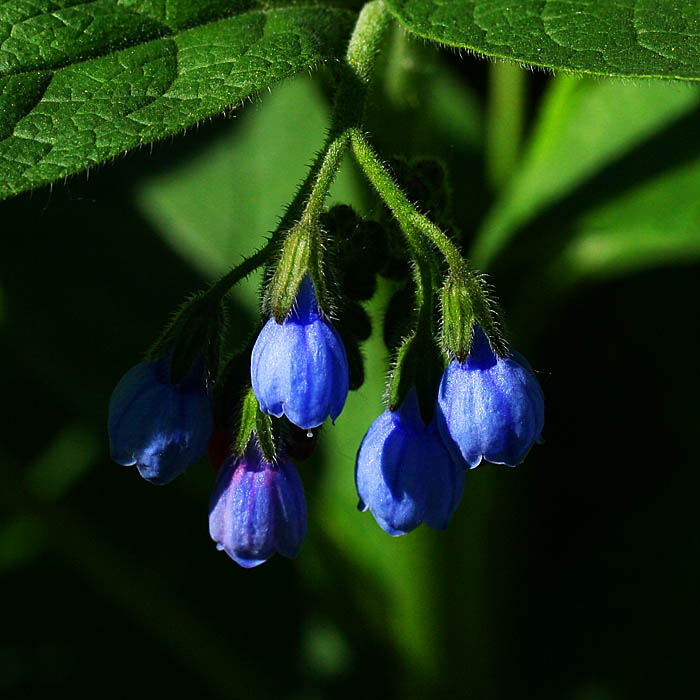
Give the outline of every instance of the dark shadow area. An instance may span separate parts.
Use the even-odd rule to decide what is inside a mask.
[[[547,263],[553,261],[569,243],[570,237],[576,230],[577,219],[592,208],[603,207],[632,188],[636,187],[692,162],[700,157],[700,108],[672,124],[596,173],[591,179],[581,184],[571,193],[550,206],[524,225],[515,235],[505,251],[494,261],[491,273],[499,286],[503,279],[503,287],[507,287],[507,279],[517,277],[525,270],[546,269]]]

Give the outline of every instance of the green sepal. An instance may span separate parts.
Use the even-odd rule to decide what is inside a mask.
[[[250,441],[256,438],[264,458],[271,463],[275,462],[277,455],[275,434],[271,417],[260,410],[258,401],[251,387],[246,394],[242,405],[239,429],[234,444],[235,454],[242,455]]]
[[[413,335],[402,344],[398,351],[389,387],[389,409],[394,412],[402,405],[411,388],[415,387],[417,393],[421,416],[426,425],[432,421],[437,397],[437,391],[444,367],[436,344],[425,334],[420,333]]]
[[[473,333],[474,313],[471,298],[466,285],[456,283],[452,275],[448,275],[440,292],[440,300],[442,313],[441,338],[444,350],[446,355],[454,355],[459,362],[464,362],[468,355]]]
[[[256,419],[256,431],[260,448],[265,459],[270,463],[274,463],[277,458],[277,451],[276,446],[278,442],[274,428],[272,418],[258,409]]]
[[[215,378],[218,372],[221,352],[221,344],[227,321],[225,308],[220,298],[213,298],[202,292],[194,295],[183,303],[146,355],[151,359],[163,356],[172,351],[170,366],[170,381],[174,384],[179,383],[189,371],[199,356],[203,354],[207,371]]]
[[[507,356],[507,346],[500,326],[498,306],[484,277],[469,270],[465,266],[464,270],[451,271],[446,278],[440,295],[442,312],[441,337],[444,352],[448,358],[454,357],[460,362],[464,362],[468,356],[472,340],[474,322],[479,324],[489,340],[491,347],[498,356],[503,357]]]
[[[321,232],[316,228],[298,224],[286,234],[281,254],[267,291],[271,314],[278,323],[283,323],[289,314],[295,302],[300,285],[307,273],[311,278],[317,300],[322,311],[328,313],[327,291],[322,272],[322,241]]]
[[[251,386],[244,397],[241,409],[239,429],[234,442],[234,446],[235,454],[240,455],[244,452],[257,426],[257,415],[259,411],[259,405]]]

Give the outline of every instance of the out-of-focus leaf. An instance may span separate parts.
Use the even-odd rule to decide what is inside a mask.
[[[0,57],[0,197],[5,197],[74,174],[127,150],[184,130],[202,119],[213,116],[276,81],[342,56],[355,17],[351,11],[321,5],[272,7],[254,2],[225,3],[221,0],[168,3],[108,1],[76,3],[71,0],[33,4],[13,0],[0,8],[0,37],[5,36]]]
[[[636,85],[562,77],[554,80],[542,107],[526,153],[503,196],[497,201],[476,237],[471,253],[472,260],[479,268],[486,268],[501,254],[520,228],[545,208],[558,201],[616,159],[620,158],[671,123],[693,110],[700,102],[700,93],[695,87],[658,82]]]
[[[278,86],[259,104],[249,107],[243,115],[205,149],[164,173],[137,184],[136,195],[138,206],[170,245],[208,277],[217,277],[262,246],[294,195],[315,153],[322,145],[328,122],[328,108],[314,83],[308,79],[296,79]],[[356,201],[359,197],[357,180],[349,169],[342,168],[329,200]],[[251,277],[234,289],[237,299],[253,310],[257,305],[257,281]]]
[[[20,516],[0,526],[0,573],[27,563],[35,558],[44,549],[46,534],[41,524],[29,516]]]
[[[662,174],[658,177],[583,215],[576,223],[563,249],[551,264],[550,277],[559,280],[560,284],[570,285],[583,278],[594,279],[632,272],[648,267],[678,263],[694,263],[700,259],[700,202],[696,194],[700,191],[700,158],[689,164]]]
[[[510,59],[536,66],[610,76],[682,78],[700,80],[700,53],[697,40],[700,10],[696,3],[660,3],[656,0],[467,0],[386,0],[392,11],[409,30],[423,37],[491,56]]]
[[[57,437],[41,456],[30,466],[25,475],[25,481],[28,491],[41,500],[56,500],[66,492],[87,470],[100,452],[100,442],[93,432],[80,425],[70,425],[60,431]]]
[[[355,457],[363,436],[373,420],[385,409],[383,401],[386,373],[385,352],[380,333],[375,331],[364,347],[366,362],[366,381],[358,391],[351,392],[344,410],[334,426],[325,429],[322,437],[326,466],[321,476],[317,500],[310,506],[311,528],[320,526],[341,552],[383,592],[387,602],[379,620],[376,615],[368,614],[370,622],[378,624],[376,632],[392,638],[398,652],[412,668],[416,679],[430,680],[439,665],[437,657],[437,617],[438,595],[432,588],[434,581],[430,575],[431,547],[438,533],[424,526],[404,537],[392,538],[379,528],[370,512],[360,513],[357,509],[358,500],[354,479]],[[382,310],[389,296],[386,284],[381,284],[370,308],[375,329],[380,327]]]
[[[461,230],[473,230],[482,217],[484,204],[488,201],[485,182],[482,176],[483,106],[478,94],[468,82],[462,79],[438,51],[397,27],[387,46],[381,66],[384,92],[378,91],[368,110],[368,127],[382,156],[388,159],[399,156],[410,162],[423,158],[437,158],[446,166],[455,204],[450,213]],[[439,217],[443,212],[428,211],[432,216]],[[425,209],[425,202],[418,202]]]
[[[475,151],[479,149],[482,134],[481,107],[478,97],[468,83],[457,76],[439,53],[397,27],[388,44],[382,65],[384,94],[378,94],[374,103],[370,105],[370,131],[378,136],[391,155],[403,154],[410,157],[437,156],[444,157],[455,151]],[[402,128],[395,128],[398,122]]]

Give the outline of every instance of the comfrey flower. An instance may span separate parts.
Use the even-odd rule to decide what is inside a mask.
[[[461,498],[465,479],[464,470],[456,464],[440,439],[433,420],[427,427],[421,417],[415,389],[411,389],[401,407],[393,412],[386,410],[371,425],[362,442],[356,459],[356,484],[360,502],[358,508],[363,511],[369,509],[382,529],[393,536],[406,534],[424,522],[432,528],[445,529]]]
[[[471,468],[478,466],[483,459],[493,463],[514,466],[522,462],[535,442],[540,439],[544,421],[544,399],[539,383],[528,363],[518,354],[503,358],[495,356],[481,327],[475,324],[471,349],[465,362],[452,361],[444,373],[440,384],[436,413],[436,421],[443,440]]]
[[[251,382],[262,411],[277,417],[284,415],[295,425],[306,430],[321,425],[328,415],[334,421],[342,411],[348,392],[348,362],[343,344],[335,328],[321,316],[311,280],[307,275],[300,286],[295,305],[284,323],[280,324],[271,318],[262,329],[253,348],[251,360]]]
[[[177,385],[170,382],[170,355],[155,360],[143,362],[130,369],[122,378],[112,393],[109,406],[108,429],[110,440],[110,453],[113,460],[125,466],[136,465],[142,477],[154,484],[167,484],[204,455],[213,429],[213,409],[207,386],[204,363],[202,359],[197,360],[183,379]]]
[[[256,446],[249,445],[244,454],[238,458],[230,457],[220,470],[210,502],[209,528],[211,537],[217,544],[217,548],[224,551],[242,567],[251,568],[259,565],[278,552],[284,556],[292,558],[297,555],[306,532],[306,507],[302,483],[293,465],[283,457],[275,464],[267,463]]]

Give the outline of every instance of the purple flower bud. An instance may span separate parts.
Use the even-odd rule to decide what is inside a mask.
[[[124,375],[112,393],[109,406],[108,429],[110,440],[110,453],[113,461],[126,466],[136,465],[142,477],[154,484],[167,484],[204,455],[213,429],[213,409],[207,386],[204,364],[201,359],[197,360],[188,373],[178,384],[171,384],[169,376],[169,356],[136,365]]]
[[[526,360],[516,353],[503,359],[494,354],[482,329],[476,324],[468,359],[463,363],[453,360],[444,373],[440,384],[436,413],[436,421],[445,444],[471,468],[478,466],[483,459],[493,463],[514,466],[522,462],[535,442],[540,439],[544,421],[544,397],[538,381]]]
[[[257,447],[249,445],[244,454],[237,459],[231,458],[226,461],[219,473],[210,503],[209,528],[211,537],[217,544],[217,549],[225,551],[232,559],[245,568],[255,567],[267,560],[276,552],[292,559],[297,555],[306,532],[306,507],[302,483],[292,463],[283,458],[274,465],[265,461]]]
[[[303,429],[310,429],[321,425],[328,416],[334,421],[342,411],[348,392],[348,362],[343,344],[335,328],[321,316],[311,280],[307,275],[300,286],[294,308],[282,325],[270,318],[257,338],[251,357],[251,382],[262,411],[277,417],[286,416],[290,422]]]
[[[395,413],[387,410],[372,423],[362,442],[356,459],[356,484],[360,502],[358,508],[363,511],[369,509],[382,529],[393,536],[406,534],[424,522],[432,528],[445,529],[461,498],[464,485],[464,470],[456,464],[440,439],[434,421],[426,426],[421,418],[415,389],[411,389],[401,407]]]

